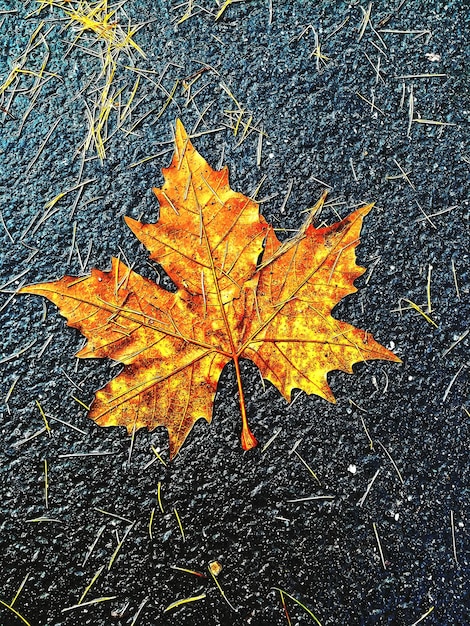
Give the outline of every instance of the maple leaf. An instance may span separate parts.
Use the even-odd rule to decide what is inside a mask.
[[[97,392],[88,415],[101,426],[125,426],[130,434],[143,426],[150,430],[163,425],[169,430],[170,456],[174,458],[197,419],[204,418],[210,423],[219,376],[226,363],[233,361],[237,379],[242,420],[241,445],[246,450],[258,444],[248,425],[240,368],[240,359],[251,359],[259,368],[263,377],[272,382],[289,401],[294,387],[335,402],[326,375],[333,370],[352,372],[352,364],[371,359],[400,360],[365,332],[332,317],[331,310],[343,297],[356,291],[353,281],[365,271],[354,262],[363,218],[373,205],[360,208],[338,223],[318,229],[312,224],[314,212],[324,203],[325,193],[311,212],[306,223],[294,238],[282,244],[261,215],[255,201],[230,189],[227,168],[214,171],[192,145],[179,119],[176,125],[175,152],[170,166],[163,170],[164,186],[154,190],[160,205],[159,221],[148,225],[126,217],[128,226],[150,252],[151,258],[162,266],[177,288],[174,294],[138,274],[114,257],[110,271],[92,270],[91,275],[79,278],[67,276],[57,281],[23,287],[19,292],[43,295],[57,305],[62,315],[89,340],[76,356],[83,358],[109,358],[124,364],[123,371]]]

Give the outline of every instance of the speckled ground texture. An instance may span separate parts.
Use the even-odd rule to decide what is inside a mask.
[[[369,3],[260,0],[233,2],[216,23],[217,6],[208,0],[192,8],[194,15],[179,24],[188,4],[130,0],[124,6],[132,23],[148,22],[134,37],[148,57],[134,55],[136,67],[156,72],[141,78],[134,102],[138,107],[107,143],[102,165],[90,146],[83,167],[80,149],[88,132],[86,111],[96,100],[100,59],[89,54],[90,38],[65,54],[75,36],[59,8],[25,19],[36,4],[0,0],[0,79],[3,83],[42,18],[46,22],[41,31],[51,50],[45,71],[54,73],[32,103],[34,76],[23,75],[2,97],[0,145],[1,334],[0,599],[8,605],[27,576],[13,607],[33,626],[103,625],[231,625],[274,626],[288,624],[276,587],[285,590],[309,608],[323,625],[468,625],[469,502],[468,437],[469,170],[468,5],[464,2],[374,2],[367,27],[359,32]],[[169,163],[175,117],[200,134],[193,142],[212,165],[228,164],[232,187],[248,194],[257,188],[263,214],[280,228],[297,229],[326,184],[331,187],[330,206],[321,217],[331,223],[362,202],[376,201],[376,208],[366,219],[357,261],[370,269],[356,282],[360,290],[336,307],[334,316],[366,329],[403,359],[401,364],[377,362],[355,366],[354,376],[335,372],[329,378],[337,404],[296,392],[292,407],[245,361],[242,370],[251,425],[262,445],[244,454],[239,444],[240,420],[234,368],[228,366],[221,376],[212,425],[199,421],[176,460],[164,467],[153,455],[152,445],[167,459],[166,431],[138,432],[129,463],[130,440],[123,428],[98,428],[72,396],[86,403],[118,371],[104,360],[79,361],[73,356],[84,340],[40,297],[14,295],[19,285],[109,268],[111,256],[122,252],[140,273],[169,285],[122,220],[125,215],[155,223],[159,208],[150,188],[162,183],[161,168]],[[236,611],[232,611],[212,580],[173,570],[171,565],[204,572],[213,559],[224,565],[218,580]],[[120,66],[115,81],[126,105],[136,74]],[[236,137],[227,111],[238,108],[220,84],[226,85],[245,112]],[[110,596],[115,598],[70,611],[101,567],[101,573],[83,601]],[[314,623],[301,607],[286,598],[291,624]],[[0,625],[24,624],[11,610],[0,604]],[[39,69],[46,50],[43,40],[24,67]],[[71,191],[48,212],[44,205],[58,194],[92,178],[80,191]],[[172,601],[203,594],[207,597],[164,613]],[[404,301],[409,299],[426,312],[430,293],[432,323]],[[297,451],[319,477],[320,486],[291,450],[298,441]],[[44,459],[48,464],[48,510],[44,498]],[[51,433],[46,433],[37,400],[48,417]],[[116,108],[110,114],[108,135],[116,128]],[[185,532],[184,543],[173,510],[177,508]],[[110,558],[127,531],[124,543],[109,569]],[[54,128],[37,160],[31,165],[50,129]],[[159,481],[164,513],[160,512],[156,494]],[[265,132],[259,164],[259,129]],[[333,498],[292,502],[313,495]],[[263,453],[262,447],[280,429],[278,436]],[[189,97],[182,83],[194,80]],[[137,166],[128,167],[150,155],[159,155]],[[151,539],[147,527],[155,508]],[[242,135],[249,118],[252,132]]]

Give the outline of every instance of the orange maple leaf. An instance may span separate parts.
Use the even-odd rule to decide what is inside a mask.
[[[92,270],[91,275],[79,278],[66,276],[58,281],[23,287],[19,292],[43,295],[57,305],[62,315],[89,340],[77,356],[81,358],[110,358],[124,364],[123,371],[97,393],[88,415],[101,426],[124,425],[130,433],[143,427],[165,426],[169,431],[170,455],[174,457],[198,418],[210,420],[220,372],[228,362],[233,361],[238,383],[242,422],[241,442],[245,451],[258,444],[248,425],[239,364],[242,358],[251,359],[259,368],[263,377],[272,382],[289,402],[294,387],[335,402],[327,380],[329,370],[352,372],[353,363],[373,359],[400,360],[391,352],[376,342],[370,334],[332,317],[331,310],[345,296],[356,291],[353,281],[365,271],[354,262],[363,218],[373,206],[364,206],[334,225],[316,229],[311,222],[314,212],[324,203],[324,193],[304,226],[292,240],[282,243],[261,215],[255,201],[230,189],[227,168],[215,172],[192,145],[179,119],[176,124],[175,153],[170,167],[163,170],[165,182],[161,189],[154,189],[161,208],[157,224],[145,224],[125,217],[129,227],[149,251],[152,259],[161,265],[178,289],[174,294],[138,274],[114,257],[110,271]]]

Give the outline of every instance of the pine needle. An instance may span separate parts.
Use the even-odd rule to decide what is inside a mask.
[[[208,566],[208,570],[217,587],[223,598],[230,608],[235,612],[237,612],[237,610],[231,603],[228,599],[225,593],[210,566]]]
[[[284,595],[293,601],[303,609],[314,621],[318,626],[323,626],[319,620],[303,603],[293,596],[284,590],[273,586],[273,589],[279,592],[281,596],[281,600],[283,603],[283,607],[285,604],[283,601],[283,597]]]
[[[194,596],[178,600],[172,603],[165,608],[164,612],[167,612],[179,607],[179,606],[204,599],[207,595],[204,593],[197,596]]]
[[[87,594],[90,590],[102,572],[104,568],[103,564],[94,575],[90,582],[83,592],[78,602],[78,604],[82,604],[83,601]]]
[[[422,315],[427,322],[438,328],[438,326],[418,305],[410,300],[403,298],[402,300],[406,302],[415,310],[421,315]]]
[[[27,626],[31,626],[31,624],[17,611],[10,605],[1,600],[0,599],[0,604],[8,609],[14,614]]]
[[[180,531],[183,541],[184,543],[185,541],[185,535],[181,520],[177,510],[176,507],[172,510],[174,510],[174,513],[177,520]]]

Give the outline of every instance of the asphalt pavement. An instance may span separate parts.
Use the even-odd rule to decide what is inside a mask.
[[[469,574],[468,359],[469,317],[469,13],[467,2],[391,1],[379,3],[260,0],[177,2],[129,0],[113,15],[103,2],[59,3],[0,0],[0,361],[0,625],[164,626],[392,625],[463,626],[470,624]],[[325,188],[331,189],[321,220],[330,224],[364,202],[376,202],[363,227],[357,262],[368,270],[356,283],[359,290],[335,307],[333,316],[367,330],[402,359],[402,364],[378,361],[356,365],[353,375],[335,372],[328,377],[337,404],[297,391],[290,406],[247,360],[241,365],[250,424],[261,445],[245,453],[240,447],[240,419],[235,371],[229,363],[220,378],[212,425],[199,420],[177,458],[169,463],[167,433],[138,431],[132,441],[123,428],[100,428],[87,418],[86,405],[121,366],[102,360],[76,360],[84,339],[61,318],[54,306],[38,297],[15,294],[19,286],[110,268],[110,257],[118,255],[140,273],[170,289],[172,284],[127,228],[123,215],[155,223],[159,207],[151,188],[162,183],[161,168],[169,164],[176,117],[190,130],[195,146],[214,167],[228,164],[232,188],[257,198],[262,214],[279,229],[279,237],[290,237]],[[208,569],[215,560],[223,567],[215,578]]]

